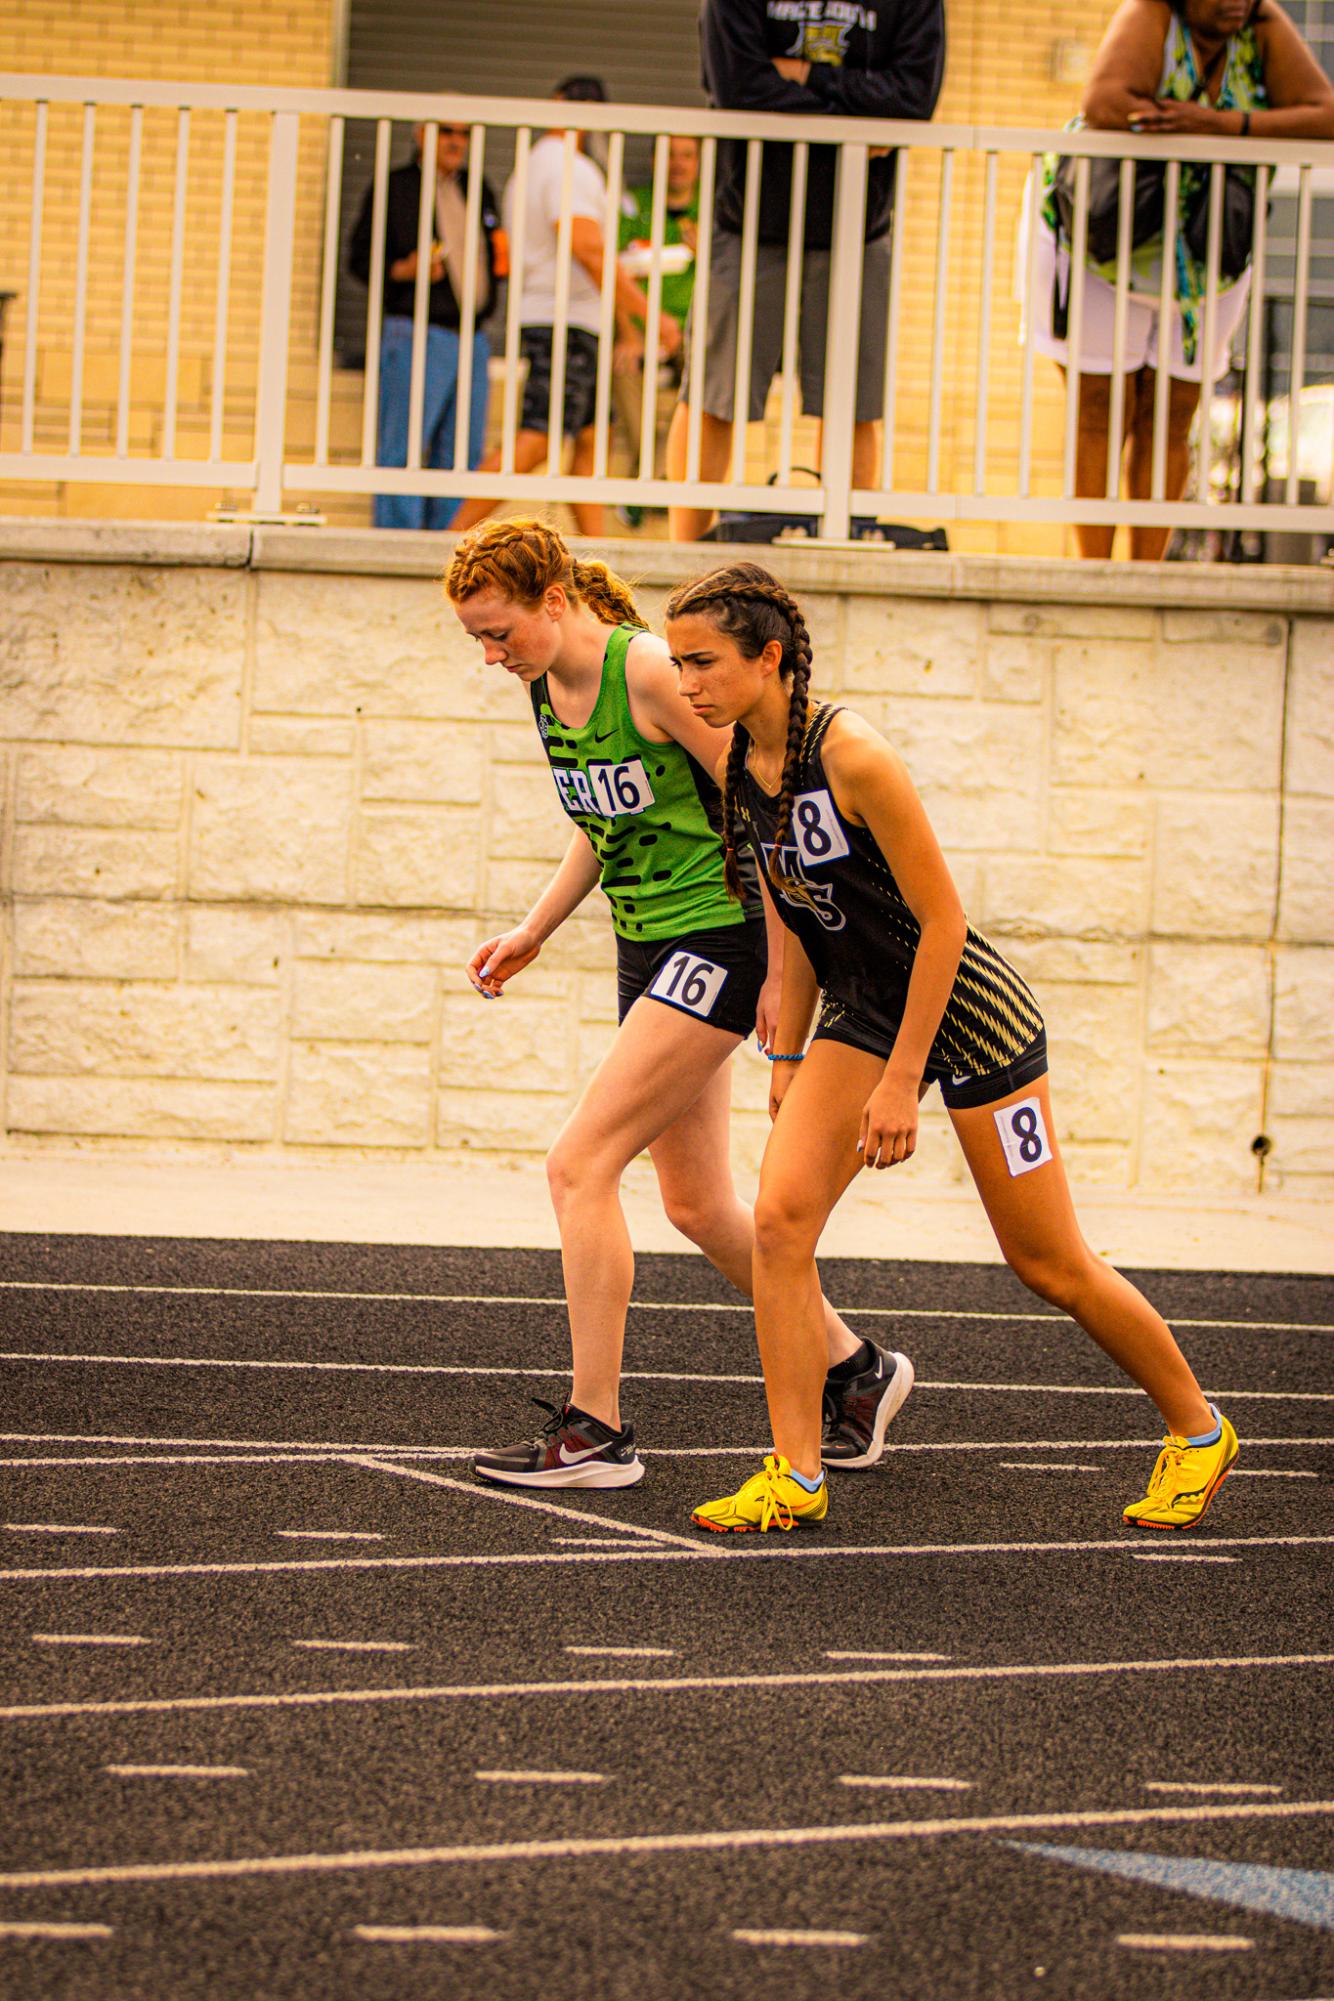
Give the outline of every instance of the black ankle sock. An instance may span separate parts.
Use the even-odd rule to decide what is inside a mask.
[[[617,1429],[568,1401],[565,1407],[567,1418],[584,1424],[596,1426],[610,1439],[621,1436]]]
[[[843,1382],[872,1369],[875,1364],[875,1350],[873,1344],[864,1338],[855,1353],[827,1370],[827,1379]]]

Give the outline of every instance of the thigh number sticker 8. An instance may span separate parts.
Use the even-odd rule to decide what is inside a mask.
[[[1011,1176],[1017,1176],[1038,1168],[1053,1157],[1043,1118],[1040,1100],[1034,1096],[995,1111],[994,1117]]]
[[[709,1016],[719,993],[727,978],[727,969],[683,951],[677,951],[666,961],[647,990],[649,995],[705,1018]]]

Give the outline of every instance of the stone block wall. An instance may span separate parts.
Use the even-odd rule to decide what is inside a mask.
[[[3,1147],[179,1142],[256,1149],[376,1149],[388,1155],[541,1154],[614,1032],[614,956],[604,907],[596,894],[495,1007],[477,1001],[461,970],[475,944],[520,916],[562,853],[567,833],[519,689],[485,666],[439,594],[440,541],[301,530],[10,526],[0,537],[0,1073]],[[996,938],[1038,990],[1050,1026],[1056,1118],[1076,1180],[1108,1187],[1224,1195],[1255,1189],[1334,1190],[1334,931],[1329,862],[1334,821],[1334,580],[1312,571],[1239,572],[776,550],[773,563],[807,606],[821,691],[845,698],[887,731],[916,775],[974,921]],[[763,1144],[767,1065],[745,1050],[736,1063],[738,1156],[750,1171]],[[638,595],[651,619],[694,551],[636,546]],[[928,1114],[916,1175],[957,1180],[962,1167],[938,1108]]]

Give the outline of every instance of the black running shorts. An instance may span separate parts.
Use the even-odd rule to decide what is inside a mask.
[[[924,1078],[927,1083],[939,1082],[944,1105],[950,1109],[968,1109],[994,1104],[1042,1077],[1049,1070],[1045,1027],[1002,1066],[981,1059],[975,1069],[965,1069],[933,1057],[928,1060]],[[888,1061],[895,1043],[900,1023],[879,1019],[838,1004],[825,1003],[812,1040],[831,1040],[859,1049]]]
[[[623,1021],[635,1002],[643,995],[738,1036],[747,1036],[754,1031],[759,997],[767,971],[766,931],[762,916],[734,926],[693,931],[667,940],[631,940],[617,936],[619,1019]]]
[[[595,335],[577,326],[567,330],[566,361],[561,430],[565,437],[574,437],[594,423],[599,342]],[[529,366],[519,421],[519,429],[544,432],[548,429],[552,389],[554,328],[535,325],[521,328],[520,349]]]

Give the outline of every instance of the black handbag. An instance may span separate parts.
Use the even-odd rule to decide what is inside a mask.
[[[1219,277],[1225,281],[1236,281],[1248,267],[1252,253],[1256,200],[1256,169],[1232,165],[1226,167],[1223,184],[1219,265]],[[1207,253],[1211,174],[1206,174],[1183,225],[1183,237],[1190,254],[1198,264],[1205,265]]]
[[[1107,157],[1090,158],[1087,216],[1087,255],[1094,264],[1113,262],[1118,252],[1120,160]],[[1165,163],[1148,161],[1136,165],[1131,210],[1131,249],[1163,233]],[[1062,235],[1069,244],[1074,242],[1076,157],[1060,157],[1052,185]]]

